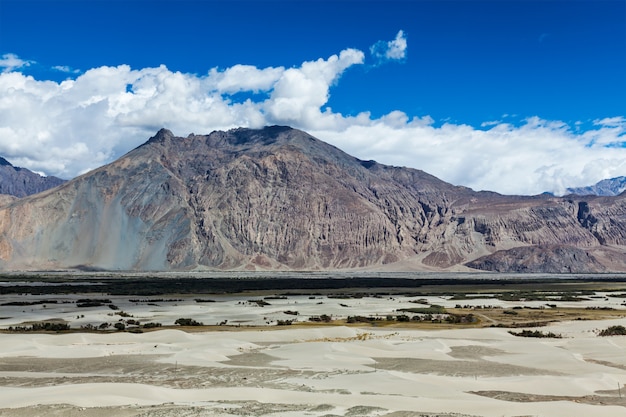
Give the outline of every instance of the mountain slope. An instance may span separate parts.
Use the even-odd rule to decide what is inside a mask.
[[[571,194],[584,195],[613,196],[619,195],[626,190],[626,177],[621,176],[615,178],[607,179],[600,181],[592,186],[572,188],[567,188],[567,193]]]
[[[48,177],[44,177],[29,170],[24,168],[15,167],[9,163],[6,159],[0,157],[0,194],[11,195],[19,198],[29,195],[38,193],[62,184],[64,180],[52,176]]]
[[[495,265],[507,265],[509,271],[519,270],[519,247],[539,248],[557,244],[561,249],[552,252],[563,259],[563,268],[580,269],[578,249],[586,252],[597,262],[581,262],[588,271],[625,270],[623,246],[626,242],[626,197],[557,198],[545,195],[532,197],[504,196],[451,185],[418,170],[381,165],[373,161],[361,161],[299,130],[275,126],[259,130],[241,129],[181,138],[164,129],[143,145],[114,162],[46,192],[0,206],[0,266],[7,268],[54,268],[81,267],[132,270],[179,270],[198,268],[239,269],[289,269],[306,270],[368,267],[418,269],[468,269],[462,264],[479,259],[476,268],[496,270]],[[541,269],[541,257],[536,257],[533,265],[524,268]],[[487,262],[496,255],[500,262]]]

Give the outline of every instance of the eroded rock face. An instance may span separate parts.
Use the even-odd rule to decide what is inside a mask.
[[[133,270],[180,270],[198,268],[237,269],[283,269],[306,270],[367,267],[392,268],[394,263],[415,269],[468,269],[463,264],[500,251],[518,248],[572,247],[588,252],[594,248],[612,248],[603,256],[582,258],[582,254],[551,250],[549,257],[563,259],[555,264],[574,270],[626,270],[619,261],[626,238],[626,197],[589,197],[573,198],[504,196],[450,185],[419,170],[385,166],[372,161],[361,161],[299,130],[275,126],[259,130],[241,129],[180,138],[165,130],[117,161],[71,181],[53,190],[0,205],[0,260],[2,268],[80,267]],[[477,262],[472,267],[500,271],[502,262]],[[511,261],[508,271],[520,270]],[[541,269],[541,260],[533,268]]]

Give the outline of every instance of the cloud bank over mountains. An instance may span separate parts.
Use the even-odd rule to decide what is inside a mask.
[[[419,168],[453,184],[511,194],[536,194],[544,191],[563,192],[565,188],[592,184],[602,179],[626,174],[626,117],[612,114],[585,129],[531,115],[519,124],[507,120],[485,121],[480,127],[438,122],[427,115],[409,115],[399,109],[376,119],[365,109],[353,116],[337,112],[327,106],[333,88],[353,66],[368,66],[372,72],[384,62],[407,60],[407,36],[400,30],[393,41],[379,41],[371,47],[368,55],[359,49],[345,49],[334,55],[304,62],[300,66],[259,68],[251,65],[235,65],[225,69],[213,68],[201,75],[176,72],[164,66],[136,69],[124,65],[93,68],[60,82],[33,78],[22,70],[32,63],[14,54],[4,54],[0,61],[0,154],[16,165],[64,178],[70,178],[112,161],[142,143],[163,126],[182,136],[192,133],[202,134],[241,126],[255,128],[274,124],[289,125],[306,131],[362,159],[374,159],[382,163]]]

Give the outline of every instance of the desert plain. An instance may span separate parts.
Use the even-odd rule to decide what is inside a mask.
[[[626,335],[601,336],[602,330],[626,325],[626,277],[557,279],[542,277],[493,281],[425,282],[393,287],[364,283],[345,289],[333,282],[333,288],[246,289],[230,292],[180,288],[160,294],[119,294],[99,286],[104,280],[96,274],[83,278],[4,276],[0,285],[0,416],[397,416],[621,416],[626,415]],[[66,324],[70,330],[45,331],[31,326],[38,323]],[[61,288],[68,282],[76,287],[72,292]]]

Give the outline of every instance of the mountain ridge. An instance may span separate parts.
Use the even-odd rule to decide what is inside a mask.
[[[0,206],[0,267],[30,269],[85,267],[103,269],[142,270],[237,269],[326,270],[364,268],[426,270],[468,270],[473,269],[542,272],[542,257],[531,257],[519,247],[533,248],[531,252],[558,246],[552,253],[562,259],[552,265],[571,272],[626,271],[626,197],[602,197],[506,196],[452,185],[420,170],[388,166],[372,161],[362,161],[299,130],[284,126],[272,126],[261,129],[237,129],[181,138],[164,129],[116,161],[45,192]]]
[[[53,176],[45,177],[24,168],[14,166],[4,158],[0,156],[0,195],[10,195],[19,198],[38,193],[57,186],[66,181]]]
[[[613,196],[616,196],[626,191],[626,175],[602,180],[591,186],[567,188],[566,192],[570,194],[583,195]]]

